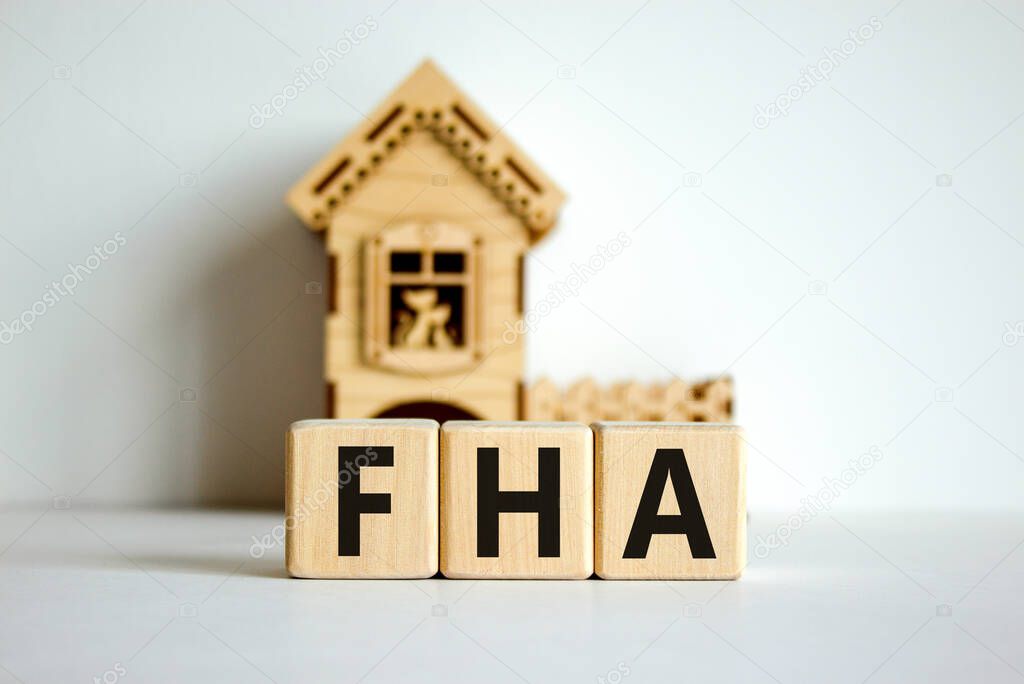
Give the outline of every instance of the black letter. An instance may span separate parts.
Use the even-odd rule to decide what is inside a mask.
[[[499,491],[498,486],[498,449],[480,447],[477,451],[478,485],[477,557],[499,557],[499,512],[538,512],[538,545],[540,557],[558,557],[560,553],[560,512],[559,507],[560,449],[556,447],[543,447],[538,449],[538,491]]]
[[[657,449],[626,546],[623,558],[646,558],[652,534],[686,534],[692,558],[716,558],[714,550],[686,460],[683,449]],[[672,482],[675,496],[680,511],[679,515],[658,515],[659,506],[669,476]]]
[[[360,556],[360,513],[388,514],[391,512],[390,493],[360,493],[360,467],[393,467],[394,463],[393,447],[340,446],[338,460],[339,477],[338,508],[338,556]],[[351,478],[342,482],[342,473],[349,473]],[[369,463],[371,455],[376,456],[373,463]],[[360,457],[367,462],[359,464]]]

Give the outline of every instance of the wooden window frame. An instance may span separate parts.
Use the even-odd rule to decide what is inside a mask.
[[[364,250],[364,295],[363,348],[366,362],[401,374],[434,375],[454,372],[471,367],[483,357],[484,295],[482,291],[484,267],[482,242],[470,229],[456,224],[440,222],[407,222],[386,228],[366,243]],[[412,349],[392,346],[391,334],[390,290],[392,286],[404,284],[427,287],[435,286],[458,285],[463,287],[462,323],[463,345],[448,349]],[[390,268],[390,254],[399,251],[412,251],[422,253],[420,273],[391,273]],[[434,252],[460,252],[464,254],[464,269],[462,273],[433,273],[433,256]]]

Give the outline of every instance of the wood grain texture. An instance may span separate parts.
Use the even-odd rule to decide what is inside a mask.
[[[337,405],[334,409],[336,415],[374,416],[379,415],[406,401],[433,401],[467,411],[471,415],[487,419],[500,419],[504,416],[514,416],[517,411],[517,399],[513,388],[503,395],[473,394],[463,392],[461,386],[456,394],[436,388],[432,391],[428,388],[421,393],[412,392],[407,390],[400,394],[385,396],[379,394],[363,394],[358,391],[359,385],[346,392],[344,383],[335,393]]]
[[[356,204],[336,213],[328,233],[328,249],[332,256],[337,307],[327,316],[325,343],[325,376],[338,386],[334,417],[372,418],[381,412],[366,412],[365,406],[387,409],[402,404],[428,402],[453,403],[479,419],[510,420],[518,418],[518,388],[523,372],[523,343],[520,335],[508,336],[521,323],[519,260],[529,245],[528,232],[519,221],[465,172],[448,177],[450,185],[434,187],[425,172],[418,177],[423,184],[413,195],[417,200],[404,204],[390,190],[409,186],[408,171],[395,181],[382,170]],[[431,251],[455,251],[465,254],[465,305],[461,315],[464,343],[451,349],[411,349],[394,342],[390,285],[401,281],[387,267],[389,254],[395,251],[421,252],[427,265]],[[419,157],[435,147],[443,159],[451,156],[432,138],[423,140],[414,133]],[[467,205],[468,187],[477,193],[477,206]],[[422,164],[417,157],[409,155],[407,165]],[[433,287],[425,278],[417,287]],[[377,210],[370,211],[370,203],[377,202]],[[378,183],[384,190],[375,192]]]
[[[593,572],[593,432],[583,424],[451,421],[444,424],[441,430],[441,570],[445,576],[455,578],[551,579],[585,579]],[[537,491],[539,479],[539,449],[558,448],[558,557],[541,557],[539,514],[526,512],[503,512],[498,515],[498,548],[496,557],[478,556],[478,451],[480,447],[498,448],[498,488],[502,491]]]
[[[433,576],[438,570],[438,423],[428,420],[310,420],[293,423],[287,437],[286,474],[286,567],[291,576],[309,578],[423,578]],[[339,493],[342,488],[356,486],[351,470],[359,467],[358,491],[362,493],[386,493],[390,495],[390,513],[364,513],[359,516],[359,556],[339,556]],[[340,462],[339,447],[368,447],[365,459]],[[375,466],[381,447],[393,447],[393,467]]]
[[[741,429],[737,426],[703,423],[627,423],[606,422],[594,424],[596,508],[595,566],[597,574],[606,579],[734,579],[739,577],[746,562],[746,458]],[[645,558],[623,558],[655,456],[659,449],[682,449],[714,552],[714,558],[693,558],[689,535],[675,534],[653,534]],[[660,488],[658,515],[670,515],[682,513],[674,495],[673,482]]]

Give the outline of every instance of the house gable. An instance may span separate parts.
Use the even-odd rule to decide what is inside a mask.
[[[347,254],[364,239],[375,235],[388,227],[408,222],[425,223],[455,223],[470,229],[492,247],[520,254],[527,250],[536,236],[516,215],[453,156],[427,131],[414,131],[402,146],[365,185],[355,192],[345,206],[331,217],[327,240],[327,251],[332,254]]]
[[[428,59],[359,126],[303,177],[287,194],[288,204],[311,230],[322,230],[349,211],[365,211],[370,204],[396,211],[404,206],[399,193],[386,202],[366,202],[360,195],[388,193],[387,189],[374,190],[379,172],[388,169],[386,184],[401,184],[401,175],[408,175],[408,189],[423,193],[407,202],[424,202],[431,194],[422,188],[446,188],[457,198],[467,198],[467,211],[486,221],[493,206],[478,199],[482,191],[497,199],[500,215],[513,217],[523,226],[530,242],[538,241],[554,224],[565,194],[531,161]],[[424,132],[442,144],[449,161],[427,151]],[[447,211],[459,210],[449,202]],[[440,167],[450,171],[436,171]]]

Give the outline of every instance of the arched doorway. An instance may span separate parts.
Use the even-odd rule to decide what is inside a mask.
[[[423,401],[399,404],[387,409],[375,416],[377,418],[416,418],[433,419],[440,423],[450,420],[479,420],[478,417],[459,407],[449,404],[437,402]]]

